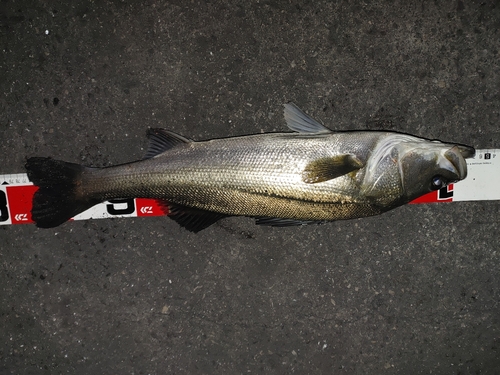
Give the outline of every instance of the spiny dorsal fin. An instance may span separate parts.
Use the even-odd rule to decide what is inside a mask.
[[[192,141],[182,136],[170,131],[164,129],[158,128],[152,128],[147,130],[147,134],[149,141],[148,149],[143,159],[148,159],[160,154],[180,144],[192,142]]]
[[[331,133],[331,130],[327,128],[318,122],[298,108],[294,103],[288,103],[284,105],[284,115],[287,125],[291,130],[299,133],[318,134],[322,134]]]
[[[337,155],[337,156],[321,158],[308,163],[302,174],[302,180],[306,183],[312,184],[322,182],[336,178],[359,169],[363,167],[363,163],[355,156],[350,154]]]

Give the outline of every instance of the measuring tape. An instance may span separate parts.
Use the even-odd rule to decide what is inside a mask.
[[[500,149],[477,150],[474,158],[467,159],[468,175],[466,179],[457,184],[451,184],[446,187],[423,196],[410,203],[431,203],[469,201],[500,200]],[[32,199],[37,188],[29,181],[27,174],[16,174],[0,175],[0,225],[33,223],[31,217]],[[134,198],[129,199],[116,199],[101,203],[74,217],[73,220],[101,219],[116,217],[134,217],[161,216],[165,215],[164,211],[154,199]]]

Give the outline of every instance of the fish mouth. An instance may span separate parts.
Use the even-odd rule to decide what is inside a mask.
[[[469,158],[474,157],[475,153],[475,149],[473,147],[462,145],[457,145],[452,148],[452,149],[456,147],[460,153],[463,158],[465,159]]]
[[[466,178],[467,174],[467,165],[465,159],[475,156],[475,149],[471,147],[462,145],[456,145],[445,152],[444,157],[452,164],[444,168],[457,175],[458,180],[462,180]]]

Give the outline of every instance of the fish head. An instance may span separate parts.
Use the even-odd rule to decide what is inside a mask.
[[[468,146],[448,144],[437,141],[427,141],[420,144],[403,144],[399,163],[403,190],[408,202],[432,191],[438,190],[452,183],[465,179],[467,175],[467,165],[465,159],[474,156],[475,152],[474,148]]]
[[[444,143],[439,141],[433,141],[402,134],[398,134],[389,136],[380,142],[373,152],[367,165],[361,193],[379,206],[389,209],[409,202],[425,194],[466,178],[467,174],[467,165],[465,159],[474,156],[475,150],[471,147]]]

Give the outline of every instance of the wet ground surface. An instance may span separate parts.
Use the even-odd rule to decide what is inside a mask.
[[[228,218],[195,235],[166,218],[97,220],[71,223],[44,231],[31,225],[0,227],[0,374],[218,374],[222,373],[425,374],[496,374],[500,366],[500,247],[498,241],[499,202],[406,206],[378,217],[298,228],[256,227],[250,218]],[[332,129],[388,129],[485,148],[498,148],[500,111],[500,7],[496,1],[458,1],[435,2],[419,1],[330,2],[268,1],[199,2],[195,1],[105,1],[101,2],[9,1],[0,2],[0,173],[20,173],[27,156],[49,156],[89,165],[102,166],[140,159],[146,146],[145,129],[162,126],[196,140],[285,129],[281,105],[291,100]]]

